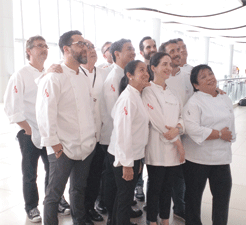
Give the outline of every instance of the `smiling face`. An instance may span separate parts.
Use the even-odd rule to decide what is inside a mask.
[[[131,42],[126,42],[123,46],[122,51],[120,52],[118,52],[118,59],[116,60],[119,60],[124,63],[123,64],[127,65],[128,62],[129,64],[129,62],[134,60],[136,55],[135,52],[135,50]]]
[[[110,48],[112,44],[110,43],[106,45],[105,45],[103,49],[104,55],[103,53],[103,57],[107,60],[108,63],[112,64],[113,62],[112,56],[109,49],[110,49]]]
[[[207,69],[203,69],[198,72],[197,80],[198,84],[193,84],[196,89],[205,93],[212,94],[215,92],[216,92],[217,82],[217,81],[214,74],[211,70]]]
[[[180,49],[179,45],[175,43],[171,43],[169,44],[165,47],[166,51],[166,53],[168,53],[171,57],[172,63],[172,67],[176,67],[180,66],[181,62],[181,58]]]
[[[48,51],[47,45],[45,41],[43,40],[35,40],[32,45],[33,47],[31,49],[27,49],[27,53],[28,53],[30,57],[30,61],[35,60],[41,61],[43,62],[47,59]]]
[[[171,62],[172,64],[171,58],[167,55],[163,56],[160,60],[159,64],[155,67],[152,64],[151,68],[154,73],[154,78],[158,78],[164,80],[168,79],[172,71],[172,69]]]
[[[177,42],[180,48],[181,58],[182,60],[186,61],[188,56],[187,49],[185,43],[183,41],[179,41]]]
[[[129,84],[136,88],[137,89],[141,92],[143,88],[150,85],[148,81],[149,81],[149,75],[148,71],[147,66],[145,63],[141,62],[140,61],[137,65],[133,75],[128,72],[127,77],[128,75],[129,80]]]
[[[93,64],[95,64],[97,60],[97,54],[95,48],[95,47],[89,40],[85,40],[85,41],[88,45],[87,56],[88,63],[89,62]]]
[[[157,51],[156,44],[154,40],[152,39],[148,39],[144,41],[143,44],[144,48],[142,52],[141,50],[140,53],[146,60],[150,60],[150,59]]]

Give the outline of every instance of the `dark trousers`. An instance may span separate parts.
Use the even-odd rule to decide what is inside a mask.
[[[20,130],[17,135],[22,155],[22,163],[23,185],[23,192],[25,204],[25,208],[26,212],[38,206],[39,197],[38,192],[37,181],[36,183],[37,178],[37,174],[38,160],[41,155],[42,160],[44,164],[44,168],[46,172],[45,177],[45,190],[48,184],[49,174],[49,163],[47,155],[46,148],[40,149],[36,148],[31,139],[31,135],[26,135],[24,130]]]
[[[104,174],[105,178],[104,185],[104,202],[106,207],[108,211],[108,216],[111,217],[112,215],[114,204],[115,199],[117,190],[117,188],[116,184],[113,170],[114,156],[108,153],[106,153],[105,162],[106,169]],[[105,146],[104,144],[104,146],[106,150],[108,146]]]
[[[157,166],[147,165],[148,174],[149,178],[149,187],[147,193],[147,220],[151,221],[152,222],[157,222],[158,210],[161,219],[169,219],[170,213],[171,199],[171,195],[174,179],[175,176],[178,171],[180,166],[167,167],[161,166]]]
[[[50,172],[49,181],[44,202],[44,225],[58,225],[58,221],[57,214],[58,204],[63,193],[67,182],[70,176],[70,187],[69,191],[70,199],[70,205],[71,213],[74,225],[85,225],[85,209],[84,204],[86,183],[89,172],[90,164],[92,160],[94,152],[93,152],[84,160],[73,160],[67,157],[64,152],[57,160],[54,153],[48,156],[50,167]]]
[[[174,205],[173,208],[174,213],[178,214],[181,213],[185,213],[185,199],[184,201],[185,195],[185,182],[184,178],[183,171],[182,167],[180,166],[177,173],[174,178],[174,184],[172,190],[172,197]]]
[[[126,181],[126,180],[122,178],[123,174],[123,168],[122,166],[118,167],[113,167],[114,174],[117,187],[117,192],[114,204],[112,220],[112,224],[115,225],[130,225],[130,217],[131,203],[134,197],[134,191],[137,181],[139,177],[139,173],[140,161],[142,160],[135,160],[134,163],[133,172],[134,170],[134,176],[133,180],[129,181]]]
[[[94,205],[98,195],[100,187],[100,183],[102,175],[104,159],[105,157],[105,153],[98,141],[94,150],[94,152],[95,152],[90,166],[89,177],[88,175],[87,183],[85,199],[85,207],[87,211],[93,209],[94,209]]]
[[[226,225],[228,218],[229,203],[232,184],[230,165],[207,165],[197,164],[189,161],[185,161],[187,162],[183,166],[186,185],[186,192],[185,196],[186,208],[186,225],[202,225],[201,218],[201,204],[203,192],[204,191],[207,179],[209,180],[210,188],[213,197],[212,210],[212,217],[213,225]]]

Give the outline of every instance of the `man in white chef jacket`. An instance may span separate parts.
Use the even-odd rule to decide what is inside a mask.
[[[103,55],[103,57],[106,61],[106,62],[99,65],[98,67],[101,68],[105,68],[110,67],[113,63],[112,55],[110,51],[110,48],[112,44],[112,42],[105,42],[101,49],[101,51]]]
[[[37,207],[39,199],[37,183],[36,184],[38,160],[41,155],[46,173],[45,180],[45,190],[48,184],[49,172],[49,165],[46,148],[40,146],[40,139],[41,139],[36,118],[35,106],[37,93],[37,86],[34,80],[45,73],[44,64],[48,54],[48,47],[45,40],[42,36],[33,36],[28,39],[26,43],[26,56],[29,62],[29,63],[12,75],[7,86],[4,98],[4,109],[11,123],[15,123],[19,125],[19,131],[17,135],[22,155],[23,192],[25,204],[25,208],[28,218],[32,222],[37,222],[41,221],[40,213]],[[69,206],[63,197],[58,208],[59,212],[69,214]]]
[[[70,203],[72,219],[74,224],[86,224],[85,219],[85,215],[84,198],[87,179],[90,165],[94,153],[92,153],[96,143],[96,133],[93,109],[93,104],[90,89],[88,77],[79,70],[79,65],[87,63],[87,44],[79,31],[70,31],[65,33],[60,37],[59,46],[64,56],[64,61],[61,65],[63,73],[49,73],[39,81],[36,106],[37,120],[41,136],[41,145],[46,146],[50,165],[50,172],[49,181],[44,202],[44,225],[58,225],[57,210],[57,206],[68,179],[70,176]]]
[[[181,56],[181,65],[179,66],[183,67],[181,68],[190,74],[192,69],[193,69],[193,66],[192,66],[188,64],[187,63],[188,52],[187,51],[187,47],[183,40],[184,39],[178,38],[176,39],[178,46],[179,44]]]
[[[149,65],[150,61],[150,59],[157,51],[156,43],[154,39],[153,39],[149,36],[147,36],[143,38],[142,39],[139,44],[139,46],[140,54],[141,54],[143,58],[145,63],[148,65]]]

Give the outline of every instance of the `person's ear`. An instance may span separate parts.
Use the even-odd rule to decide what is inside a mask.
[[[129,80],[133,80],[134,76],[133,76],[128,72],[127,71],[126,76],[127,76]]]

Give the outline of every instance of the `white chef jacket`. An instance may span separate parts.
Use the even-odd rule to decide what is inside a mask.
[[[173,166],[180,165],[179,158],[179,154],[177,149],[173,142],[180,138],[179,135],[172,140],[168,140],[162,135],[169,130],[164,126],[176,127],[179,122],[182,126],[184,131],[184,127],[183,120],[181,114],[181,106],[178,100],[170,90],[168,87],[164,90],[163,87],[155,84],[151,81],[151,86],[144,88],[142,95],[142,99],[145,107],[149,115],[150,123],[150,130],[148,143],[145,152],[145,163],[149,165],[160,166]]]
[[[103,84],[107,76],[106,70],[96,67],[96,71],[94,68],[91,74],[86,68],[82,67],[84,71],[80,71],[88,76],[90,83],[92,97],[93,99],[96,123],[96,131],[97,142],[99,141],[100,137],[102,122],[100,112],[101,97],[102,93]]]
[[[232,156],[231,149],[231,143],[223,140],[222,139],[206,140],[211,133],[213,129],[221,131],[220,130],[227,126],[232,133],[234,143],[236,136],[235,131],[234,116],[232,102],[226,94],[222,95],[218,94],[216,98],[211,95],[200,91],[198,91],[191,97],[184,108],[183,115],[184,122],[188,135],[184,135],[183,139],[183,143],[186,153],[186,159],[195,163],[209,165],[216,165],[227,164],[231,163]]]
[[[97,68],[102,68],[111,66],[113,64],[106,62],[103,63],[97,66]]]
[[[124,75],[124,71],[121,67],[114,63],[114,67],[107,77],[104,83],[103,88],[102,98],[101,111],[102,127],[101,131],[100,144],[107,145],[109,145],[110,139],[112,133],[113,127],[113,120],[111,116],[111,112],[115,103],[117,100],[119,96],[119,90],[120,82]]]
[[[36,105],[37,119],[41,136],[41,146],[47,146],[48,155],[54,153],[54,152],[51,146],[61,143],[65,153],[70,159],[77,160],[84,160],[93,150],[96,144],[94,116],[93,113],[93,103],[90,91],[89,78],[80,72],[77,76],[75,71],[69,68],[64,63],[60,65],[63,69],[63,73],[49,73],[39,81],[37,99]]]
[[[188,100],[193,94],[194,91],[192,85],[190,81],[190,73],[185,72],[181,67],[179,72],[176,73],[175,76],[170,76],[166,81],[167,86],[169,87],[173,94],[174,92],[175,96],[177,96],[179,100],[182,104],[182,106],[184,106]]]
[[[188,64],[184,64],[182,68],[181,66],[180,69],[181,69],[190,74],[191,74],[191,71],[193,68],[194,67]]]
[[[6,114],[9,119],[10,123],[16,123],[24,121],[28,123],[31,128],[32,132],[31,137],[33,143],[37,148],[42,149],[40,143],[40,139],[41,139],[36,118],[35,106],[37,93],[37,86],[34,80],[43,74],[44,70],[41,72],[29,64],[13,74],[10,78],[6,90],[4,97],[4,109]]]
[[[148,115],[141,99],[140,92],[129,84],[123,92],[122,92],[115,105],[112,111],[112,116],[114,119],[114,127],[110,141],[108,149],[109,153],[115,156],[115,160],[114,165],[115,167],[119,166],[132,167],[134,166],[134,160],[138,160],[144,158],[145,147],[147,143],[148,139],[148,126],[149,120]]]

